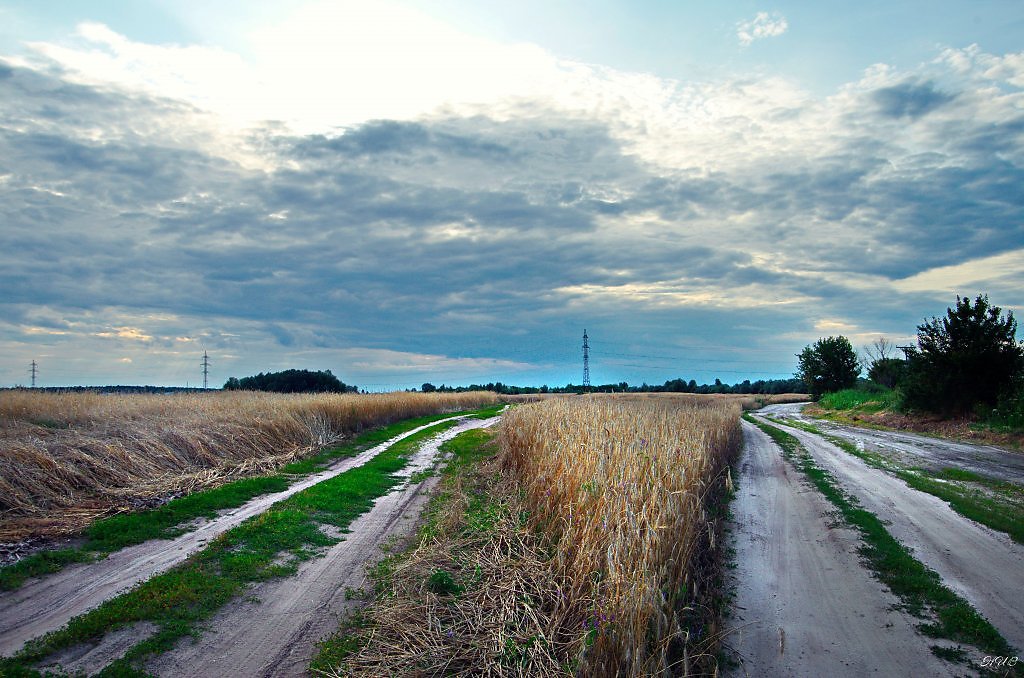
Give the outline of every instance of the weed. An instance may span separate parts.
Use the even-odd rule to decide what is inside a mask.
[[[451,573],[443,569],[435,569],[431,574],[427,581],[427,589],[440,596],[457,595],[465,591],[464,587],[456,582]]]

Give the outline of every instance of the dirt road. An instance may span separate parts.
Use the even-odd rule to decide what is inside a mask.
[[[874,468],[816,435],[789,426],[778,426],[799,439],[818,465],[832,474],[843,489],[858,499],[862,506],[887,523],[887,528],[894,538],[912,550],[916,558],[938,573],[947,586],[961,595],[995,626],[1012,646],[1024,649],[1024,548],[1002,533],[994,531],[960,515],[941,499],[911,488],[900,479]],[[933,449],[943,449],[942,441],[927,439]],[[771,414],[773,410],[767,408],[754,415]]]
[[[818,676],[845,677],[915,675],[942,676],[961,675],[963,671],[936,658],[929,649],[931,643],[915,631],[916,619],[892,607],[899,601],[861,565],[857,552],[859,537],[852,529],[833,527],[832,507],[823,496],[805,482],[794,468],[783,460],[780,449],[761,431],[744,421],[745,448],[741,460],[739,488],[732,505],[734,520],[730,535],[737,565],[730,575],[735,594],[725,642],[740,663],[727,672],[736,676]]]
[[[354,457],[340,460],[323,472],[311,476],[293,485],[283,492],[261,496],[240,507],[202,524],[196,529],[173,540],[155,540],[121,550],[98,562],[71,566],[53,575],[27,583],[17,590],[0,594],[0,655],[13,655],[28,640],[61,627],[72,618],[97,606],[132,586],[172,567],[203,547],[212,539],[250,517],[263,512],[273,504],[293,494],[364,463],[397,442],[439,422],[434,422],[399,435]]]
[[[759,412],[779,418],[785,418],[812,423],[820,429],[832,435],[849,440],[862,449],[879,453],[909,466],[921,466],[937,472],[946,466],[969,470],[994,479],[1024,484],[1024,453],[1015,452],[988,445],[979,445],[935,438],[910,433],[883,431],[846,426],[826,420],[812,419],[801,414],[802,404],[770,405]]]
[[[318,642],[337,630],[340,617],[359,602],[347,600],[347,592],[365,585],[365,566],[385,555],[381,545],[410,534],[436,477],[417,483],[409,483],[376,501],[375,507],[351,524],[351,532],[323,557],[306,563],[295,576],[262,584],[251,591],[252,599],[231,604],[214,617],[208,630],[197,640],[186,638],[172,651],[158,657],[145,667],[147,671],[162,676],[203,675],[227,677],[306,676]],[[403,473],[407,476],[432,464],[442,443],[469,429],[492,426],[499,418],[485,420],[469,420],[426,442]]]

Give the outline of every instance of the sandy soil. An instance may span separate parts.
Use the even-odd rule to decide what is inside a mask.
[[[346,590],[361,588],[366,582],[366,566],[384,556],[381,545],[410,535],[436,476],[419,483],[409,483],[376,501],[374,508],[351,524],[351,533],[324,556],[304,564],[295,576],[265,583],[252,589],[250,599],[231,604],[215,616],[206,632],[197,640],[185,639],[172,651],[158,657],[146,667],[146,671],[162,676],[205,675],[250,677],[273,676],[306,676],[318,642],[337,630],[340,617],[361,603],[356,600],[346,600]],[[494,425],[498,418],[486,420],[468,420],[425,443],[404,473],[408,475],[431,466],[437,457],[440,444],[466,430]]]
[[[914,628],[918,620],[892,607],[899,601],[861,565],[857,550],[860,540],[852,529],[833,527],[832,507],[819,492],[801,479],[800,473],[784,461],[777,446],[761,431],[743,422],[745,442],[737,495],[732,505],[734,519],[729,538],[736,553],[737,566],[729,575],[735,594],[731,616],[726,620],[727,636],[725,643],[740,663],[726,673],[735,676],[816,676],[845,677],[913,675],[944,676],[963,675],[963,667],[954,667],[936,658],[928,647],[936,643],[920,636]]]
[[[999,630],[1009,643],[1019,649],[1024,647],[1024,547],[1012,541],[1007,535],[994,531],[960,515],[939,498],[913,489],[897,478],[874,468],[818,436],[794,428],[779,426],[797,437],[814,458],[818,465],[832,474],[844,490],[856,497],[865,508],[887,523],[887,528],[894,538],[912,550],[916,558],[938,573],[946,585],[964,597]],[[925,439],[933,450],[942,448],[941,441]],[[898,435],[901,439],[906,435],[877,432],[881,436]],[[950,446],[965,447],[964,443],[949,443]]]
[[[364,463],[394,443],[439,422],[435,422],[397,436],[354,457],[340,460],[323,472],[311,476],[293,485],[283,492],[261,496],[212,520],[201,523],[196,529],[173,540],[155,540],[123,549],[98,562],[71,566],[53,575],[28,582],[17,590],[0,593],[0,655],[12,655],[28,640],[61,627],[74,617],[88,611],[136,584],[172,567],[203,547],[212,539],[248,518],[264,511],[273,504],[297,492]]]
[[[981,445],[942,439],[903,432],[893,432],[846,426],[827,420],[814,419],[800,414],[801,404],[768,406],[758,412],[780,418],[789,418],[811,423],[829,434],[849,440],[861,448],[891,457],[907,465],[924,467],[934,471],[947,467],[966,469],[995,479],[1024,484],[1024,454],[989,445]]]

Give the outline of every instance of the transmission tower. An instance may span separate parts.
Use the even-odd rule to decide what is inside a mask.
[[[588,336],[586,330],[584,330],[583,339],[583,387],[588,390],[590,386],[589,359],[589,351]]]
[[[203,375],[203,388],[206,389],[208,388],[209,361],[207,352],[204,349],[203,361],[202,359],[201,365],[203,369],[202,373]]]
[[[32,359],[30,371],[31,377],[31,387],[34,388],[36,387],[37,367],[37,362]]]

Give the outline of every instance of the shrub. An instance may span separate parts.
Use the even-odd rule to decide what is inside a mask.
[[[999,307],[990,305],[987,295],[978,295],[972,304],[971,299],[957,297],[956,307],[947,309],[946,317],[932,319],[918,326],[918,346],[906,350],[907,359],[906,375],[902,386],[907,406],[943,414],[966,413],[980,407],[993,408],[1013,390],[1016,381],[1024,372],[1024,345],[1016,341],[1016,323],[1011,310],[1004,317]]]

